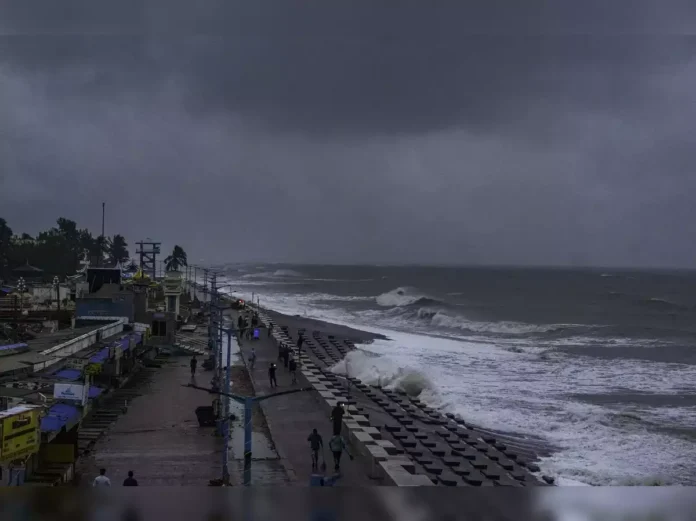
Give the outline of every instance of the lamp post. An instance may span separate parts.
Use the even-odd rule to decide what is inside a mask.
[[[239,403],[244,404],[244,485],[247,486],[251,485],[252,440],[252,408],[254,403],[278,396],[300,392],[314,390],[314,387],[309,387],[284,391],[258,396],[242,396],[209,388],[202,387],[191,384],[184,384],[183,386],[205,391],[212,394],[216,394],[230,398]],[[223,467],[223,484],[228,484],[229,478],[229,473]],[[225,462],[227,459],[227,440],[225,448]],[[229,420],[229,414],[228,414],[224,421],[228,424]]]
[[[24,293],[26,290],[26,285],[25,281],[23,277],[20,277],[18,281],[17,289],[19,290],[20,294],[20,316],[23,315],[23,297]]]
[[[54,275],[53,282],[53,286],[56,292],[57,303],[57,307],[59,313],[60,311],[60,282],[58,277]]]

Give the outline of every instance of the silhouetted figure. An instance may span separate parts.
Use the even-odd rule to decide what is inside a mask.
[[[134,475],[133,471],[129,471],[128,473],[128,477],[124,480],[123,485],[124,486],[138,486],[138,482],[137,481],[134,477]]]
[[[195,376],[198,362],[195,354],[193,356],[190,361],[190,367],[192,379]]]
[[[321,436],[315,427],[306,440],[310,443],[311,454],[312,458],[312,470],[317,470],[318,466],[318,461],[319,452],[323,447],[323,440]]]
[[[276,369],[277,369],[275,364],[271,363],[268,370],[271,388],[277,387],[276,373]]]
[[[289,360],[289,365],[288,363],[289,370],[292,376],[292,383],[295,384],[297,383],[297,363],[294,358],[293,358]]]
[[[341,434],[342,426],[342,419],[345,413],[345,411],[341,403],[338,403],[334,408],[331,413],[331,418],[333,425],[333,435],[335,436]]]

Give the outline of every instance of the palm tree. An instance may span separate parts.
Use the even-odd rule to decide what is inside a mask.
[[[187,256],[185,252],[181,246],[175,245],[171,255],[165,258],[166,270],[169,271],[178,271],[180,267],[187,266]]]

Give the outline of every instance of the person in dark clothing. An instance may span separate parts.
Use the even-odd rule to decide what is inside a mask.
[[[276,374],[276,366],[274,363],[270,363],[268,371],[269,375],[270,382],[271,388],[276,387],[277,387]]]
[[[253,328],[256,328],[258,324],[258,316],[255,314],[254,314],[251,321],[251,324]]]
[[[342,426],[342,419],[345,413],[342,403],[338,403],[334,408],[331,413],[331,418],[333,425],[333,435],[335,436],[341,434]]]
[[[298,352],[301,351],[304,342],[304,338],[302,334],[298,334],[298,339],[296,343],[298,350]]]
[[[289,365],[288,363],[289,370],[292,376],[292,383],[295,384],[297,383],[297,364],[294,358],[293,358],[289,360]]]
[[[195,354],[193,356],[190,361],[190,367],[192,379],[195,376],[198,362]]]
[[[273,324],[269,322],[267,330],[268,332],[268,337],[270,338],[272,334],[273,328]]]
[[[312,470],[318,470],[318,461],[319,452],[323,447],[323,440],[317,429],[313,429],[312,433],[308,436],[307,440],[310,444],[311,453],[312,459]]]
[[[133,477],[134,475],[133,471],[129,471],[128,473],[128,477],[124,480],[123,485],[124,486],[138,486],[138,484],[137,480]]]
[[[283,355],[284,366],[287,370],[289,368],[290,350],[290,348],[286,346]]]

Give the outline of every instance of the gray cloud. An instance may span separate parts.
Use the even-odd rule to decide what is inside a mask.
[[[109,226],[133,239],[149,236],[182,243],[198,257],[219,260],[256,259],[314,261],[689,265],[696,249],[683,239],[694,223],[695,156],[689,138],[694,135],[694,42],[685,35],[693,8],[687,5],[656,10],[649,4],[635,1],[628,10],[618,6],[545,8],[488,3],[486,10],[466,3],[433,6],[407,1],[397,7],[367,2],[292,8],[285,2],[209,2],[196,8],[179,2],[110,4],[105,10],[88,1],[72,12],[65,4],[7,1],[0,25],[6,36],[0,43],[0,195],[3,216],[19,230],[37,231],[59,215],[99,223],[101,199],[108,200]]]

